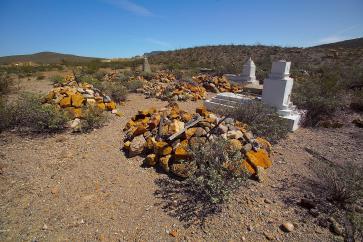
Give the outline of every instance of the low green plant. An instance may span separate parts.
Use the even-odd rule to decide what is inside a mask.
[[[294,90],[292,98],[294,103],[301,109],[307,110],[304,125],[307,126],[315,126],[319,124],[319,121],[330,118],[334,115],[337,110],[342,107],[343,101],[341,93],[342,93],[341,84],[339,81],[338,76],[335,76],[334,73],[327,73],[323,72],[321,76],[298,82]]]
[[[102,127],[106,122],[107,120],[107,118],[103,111],[104,110],[102,110],[96,107],[90,106],[88,108],[83,110],[83,118],[81,121],[81,132],[87,133],[88,132],[92,131],[93,129]]]
[[[127,82],[127,89],[132,92],[134,92],[138,89],[143,87],[143,81],[135,79],[136,80],[131,80]]]
[[[118,102],[124,101],[126,100],[128,92],[127,88],[125,86],[118,82],[107,82],[109,83],[105,83],[103,88],[106,94],[110,96],[113,101],[120,103]]]
[[[287,120],[284,119],[278,116],[275,109],[261,102],[257,101],[253,101],[246,103],[239,105],[231,111],[224,111],[227,115],[232,117],[241,122],[247,124],[250,130],[257,136],[262,137],[266,139],[271,143],[275,143],[279,140],[285,137],[289,132]]]
[[[185,182],[190,189],[192,195],[196,197],[199,201],[212,205],[222,204],[226,202],[237,188],[239,188],[248,177],[244,171],[241,168],[242,155],[240,151],[231,150],[228,142],[221,138],[217,138],[216,140],[195,147],[191,150],[192,156],[192,162],[196,164],[197,169],[192,176],[188,178]]]
[[[85,82],[86,83],[91,84],[96,88],[101,89],[99,90],[103,90],[103,86],[102,82],[98,79],[97,79],[92,76],[88,75],[83,75],[85,76],[81,76],[77,81],[81,82]]]
[[[51,133],[61,131],[65,129],[69,118],[66,112],[56,106],[49,104],[42,104],[43,98],[40,96],[35,94],[29,93],[23,93],[15,103],[7,103],[3,101],[2,102],[0,110],[1,114],[2,128],[0,129],[4,130],[12,128],[16,128],[20,131],[32,132],[41,133]]]
[[[54,84],[52,85],[58,85],[63,84],[64,80],[65,79],[61,76],[57,75],[50,77],[50,81]]]
[[[363,110],[363,89],[361,90],[357,90],[353,92],[352,99],[350,105],[351,108],[356,111],[362,112]]]
[[[12,84],[13,86],[13,81],[6,73],[2,73],[1,75],[0,73],[0,95],[8,94],[11,90]]]

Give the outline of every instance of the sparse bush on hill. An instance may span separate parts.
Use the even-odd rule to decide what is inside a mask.
[[[359,90],[357,90],[353,92],[352,99],[350,105],[351,108],[356,111],[362,112],[363,110],[363,89]]]
[[[101,81],[89,75],[84,75],[80,77],[77,81],[82,83],[84,82],[90,84],[91,84],[96,88],[101,89],[99,90],[103,90],[103,85]]]
[[[274,108],[268,106],[261,102],[254,101],[248,103],[242,104],[237,107],[230,112],[226,114],[248,125],[249,129],[257,136],[262,137],[266,139],[272,143],[276,143],[280,139],[286,137],[289,131],[287,124],[287,120],[279,117]]]
[[[322,76],[298,82],[294,90],[293,95],[293,102],[301,109],[307,110],[307,113],[304,124],[307,126],[314,126],[318,124],[322,120],[332,117],[335,113],[343,104],[341,83],[339,83],[339,77],[334,73],[322,73]]]
[[[11,87],[13,83],[12,79],[6,74],[4,73],[0,73],[0,95],[8,94],[11,90]]]
[[[1,114],[1,121],[2,125],[1,130],[16,128],[21,131],[43,133],[48,133],[57,132],[65,129],[66,125],[69,120],[69,118],[66,112],[53,105],[42,105],[43,98],[37,95],[29,93],[23,93],[20,97],[16,102],[12,104],[2,101],[0,110]]]

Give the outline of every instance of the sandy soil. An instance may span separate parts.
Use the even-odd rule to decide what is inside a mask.
[[[208,218],[203,229],[196,225],[185,227],[185,223],[170,215],[163,206],[167,202],[154,194],[159,188],[155,181],[167,175],[156,172],[153,168],[142,168],[142,157],[127,159],[120,150],[123,136],[122,130],[127,121],[134,115],[137,110],[149,107],[163,107],[167,103],[154,99],[146,99],[141,95],[133,94],[122,108],[123,117],[111,116],[107,125],[88,134],[73,134],[67,133],[44,137],[23,137],[10,133],[3,133],[0,137],[0,241],[174,241],[178,240],[231,241],[263,241],[268,239],[282,241],[330,241],[338,238],[327,229],[318,226],[313,218],[307,211],[295,204],[308,192],[299,186],[313,174],[308,166],[311,156],[304,148],[310,147],[332,160],[338,162],[345,159],[363,160],[363,151],[358,148],[363,145],[361,130],[350,125],[340,129],[300,129],[278,144],[274,146],[272,157],[274,164],[267,172],[267,177],[263,182],[249,181],[247,188],[243,187],[233,196],[230,203],[224,207],[222,213]],[[290,233],[285,233],[279,228],[282,223],[287,221],[294,223],[295,229]],[[202,102],[188,102],[179,104],[183,109],[192,111]],[[168,233],[173,230],[177,231],[174,238]]]

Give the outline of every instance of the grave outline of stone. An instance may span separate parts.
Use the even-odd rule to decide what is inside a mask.
[[[302,110],[297,110],[290,100],[293,83],[293,79],[289,77],[290,73],[291,62],[283,60],[273,62],[270,74],[264,81],[262,97],[257,97],[256,100],[260,100],[270,106],[275,108],[279,116],[288,120],[289,131],[294,131],[298,129],[301,118],[304,113]],[[222,109],[229,109],[237,107],[242,104],[251,102],[253,99],[243,95],[225,92],[218,94],[214,97],[204,102],[205,107],[209,110],[217,112]]]
[[[143,71],[143,72],[150,73],[151,73],[151,68],[147,58],[147,56],[144,56]]]
[[[290,99],[294,80],[290,76],[290,72],[291,62],[284,60],[279,60],[272,63],[271,71],[268,77],[264,79],[264,83],[262,95],[262,102],[272,107],[276,108],[278,114],[281,117],[288,120],[290,130],[294,131],[298,129],[301,117],[301,111],[298,111],[291,101]]]

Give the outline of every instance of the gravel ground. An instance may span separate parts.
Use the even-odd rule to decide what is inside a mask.
[[[299,186],[314,175],[307,164],[312,157],[304,148],[310,147],[336,163],[348,159],[363,161],[361,130],[351,125],[338,129],[300,129],[278,144],[274,146],[272,157],[274,164],[267,172],[267,176],[261,184],[251,180],[235,194],[220,214],[208,218],[203,228],[197,225],[185,227],[185,223],[168,214],[163,205],[167,202],[154,194],[159,188],[154,181],[167,175],[156,172],[154,168],[142,168],[142,158],[138,157],[127,159],[120,150],[123,136],[122,130],[127,121],[140,109],[151,107],[163,107],[168,103],[153,99],[146,99],[141,95],[133,94],[121,109],[124,115],[120,117],[112,116],[106,126],[87,134],[72,134],[68,133],[45,137],[24,137],[11,133],[3,133],[0,137],[0,241],[162,241],[188,240],[223,241],[262,241],[266,240],[291,241],[330,241],[339,238],[331,234],[328,229],[317,226],[313,217],[295,203],[307,192]],[[292,222],[295,227],[294,231],[285,234],[279,227],[283,222]],[[193,111],[201,102],[180,103],[182,109]],[[174,232],[175,237],[170,235],[170,231]]]

